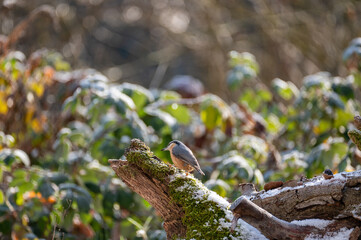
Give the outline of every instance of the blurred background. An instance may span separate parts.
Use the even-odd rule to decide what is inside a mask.
[[[135,1],[97,0],[56,1],[44,0],[3,0],[0,12],[0,34],[8,35],[18,23],[33,10],[41,4],[49,4],[55,8],[56,28],[47,16],[38,18],[31,24],[31,30],[27,31],[16,46],[27,55],[40,48],[49,48],[58,50],[74,68],[85,67],[92,67],[102,72],[113,81],[126,81],[140,84],[146,87],[157,87],[162,86],[175,75],[190,75],[201,80],[208,91],[225,98],[227,92],[225,81],[228,68],[227,61],[227,54],[230,50],[247,51],[255,55],[260,65],[260,76],[266,84],[276,77],[294,82],[298,87],[303,76],[320,71],[327,71],[334,75],[346,75],[341,60],[342,52],[352,38],[361,35],[360,22],[361,3],[357,1],[269,1],[258,0],[254,1],[170,0]]]
[[[291,181],[320,175],[327,167],[334,172],[361,170],[361,123],[353,122],[355,116],[361,113],[361,37],[361,1],[285,1],[141,0],[76,0],[72,1],[28,0],[0,0],[0,239],[112,239],[161,240],[166,238],[161,219],[149,203],[133,192],[117,177],[109,166],[108,159],[124,158],[124,153],[132,138],[142,139],[162,161],[171,163],[169,153],[160,151],[173,139],[179,139],[192,149],[206,175],[194,174],[208,188],[231,202],[241,195],[240,183],[253,183],[258,190],[263,190],[265,182],[274,181]]]

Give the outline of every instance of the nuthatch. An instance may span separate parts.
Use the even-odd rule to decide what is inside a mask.
[[[333,174],[333,173],[330,169],[326,169],[323,173],[323,177],[326,179],[330,179],[334,177]]]
[[[199,164],[197,160],[190,149],[184,144],[180,141],[176,140],[174,140],[169,143],[167,147],[162,149],[162,151],[166,151],[166,150],[170,151],[171,158],[175,166],[180,169],[184,170],[188,173],[193,171],[195,168],[200,174],[204,175],[203,171],[200,168]]]

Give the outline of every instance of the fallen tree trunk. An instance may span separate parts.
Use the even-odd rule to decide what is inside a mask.
[[[156,157],[144,143],[134,138],[125,154],[127,160],[109,160],[114,171],[132,190],[140,195],[150,203],[164,220],[164,226],[168,239],[178,238],[195,239],[262,239],[262,235],[243,221],[237,221],[241,218],[256,228],[265,236],[271,239],[287,239],[292,238],[303,239],[306,235],[322,236],[329,232],[335,232],[343,228],[352,229],[352,236],[355,240],[360,234],[360,210],[361,198],[359,192],[361,180],[361,172],[341,174],[330,180],[326,180],[318,178],[302,183],[302,186],[290,187],[257,193],[242,197],[232,208],[235,218],[232,227],[234,231],[230,231],[233,215],[229,209],[230,203],[205,187],[199,180],[187,175],[182,171],[164,163]],[[285,222],[293,220],[309,219],[310,218],[338,219],[322,230],[311,226],[296,226],[297,224]],[[291,232],[291,235],[280,234],[280,231]],[[296,235],[292,235],[295,231]]]

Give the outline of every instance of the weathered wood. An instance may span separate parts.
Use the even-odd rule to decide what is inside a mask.
[[[168,238],[171,238],[173,236],[185,236],[186,229],[182,222],[182,218],[184,214],[183,208],[172,202],[170,197],[168,193],[168,187],[163,183],[150,176],[141,169],[135,165],[131,164],[127,161],[117,160],[111,159],[113,160],[109,160],[111,166],[116,173],[119,178],[133,191],[140,195],[146,200],[156,209],[157,213],[161,216],[164,221],[163,227],[167,233]]]
[[[334,178],[327,180],[322,177],[317,177],[305,182],[301,185],[292,188],[288,187],[271,190],[267,192],[264,191],[251,195],[250,200],[273,215],[281,219],[288,221],[314,218],[329,219],[338,219],[350,217],[360,220],[361,212],[360,208],[361,200],[360,188],[361,186],[361,171],[336,174]]]
[[[258,206],[249,200],[245,197],[240,197],[235,204],[232,204],[231,209],[234,214],[234,218],[232,223],[231,231],[234,228],[239,218],[245,221],[259,230],[269,239],[304,239],[308,235],[312,233],[315,234],[322,234],[320,230],[315,227],[307,226],[301,226],[284,221],[275,217],[271,214]]]

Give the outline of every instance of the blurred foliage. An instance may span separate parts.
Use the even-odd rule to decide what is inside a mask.
[[[227,53],[231,50],[252,52],[257,58],[261,67],[260,76],[267,85],[275,77],[292,81],[298,88],[302,85],[301,80],[303,76],[323,70],[329,71],[333,75],[346,76],[347,70],[341,63],[342,51],[353,37],[361,35],[361,20],[358,16],[361,10],[361,2],[352,0],[340,0],[317,1],[310,0],[296,1],[266,1],[262,0],[244,1],[153,0],[149,1],[137,0],[129,1],[107,0],[56,0],[5,0],[0,2],[0,33],[8,36],[20,22],[42,4],[48,4],[53,8],[52,21],[46,16],[40,16],[32,21],[30,27],[23,33],[21,38],[16,44],[16,48],[27,55],[42,47],[57,49],[76,69],[80,66],[91,66],[103,72],[113,81],[125,81],[142,84],[147,87],[158,87],[174,76],[180,74],[192,75],[202,80],[210,92],[215,93],[222,98],[226,98]],[[0,35],[0,50],[2,36]]]
[[[227,83],[237,101],[228,102],[213,94],[208,93],[194,98],[182,98],[178,92],[155,89],[150,90],[135,84],[113,82],[99,72],[89,69],[72,71],[59,53],[45,50],[36,51],[27,59],[23,53],[16,51],[6,53],[0,60],[0,126],[2,130],[0,134],[0,230],[2,239],[42,238],[67,239],[113,239],[120,234],[122,239],[166,239],[160,220],[149,204],[131,191],[116,177],[108,164],[108,159],[122,158],[131,138],[139,138],[146,142],[163,161],[170,161],[169,155],[159,150],[173,139],[180,139],[190,147],[196,155],[206,175],[202,180],[206,186],[231,200],[239,196],[238,183],[253,182],[261,189],[266,181],[296,179],[304,175],[311,177],[327,168],[337,171],[351,171],[360,167],[360,152],[346,134],[357,131],[351,122],[360,109],[360,105],[355,96],[360,87],[358,80],[360,72],[357,46],[355,51],[349,48],[345,51],[344,60],[351,70],[347,78],[333,77],[326,71],[307,76],[302,80],[302,87],[280,79],[274,79],[270,88],[264,85],[259,77],[259,65],[252,54],[232,51],[229,55],[229,71]]]

